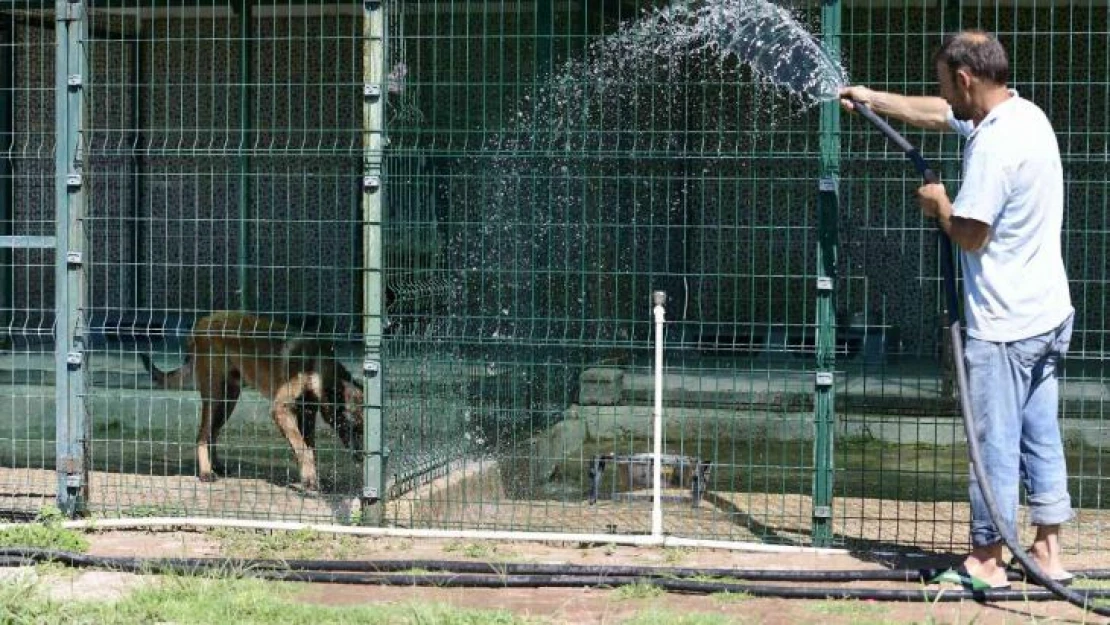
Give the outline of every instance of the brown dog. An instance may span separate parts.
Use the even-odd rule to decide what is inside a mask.
[[[184,389],[191,376],[201,396],[200,425],[197,440],[197,456],[201,481],[215,481],[213,449],[221,429],[233,412],[244,382],[271,400],[272,419],[291,446],[299,467],[301,482],[306,489],[318,489],[314,442],[315,419],[317,411],[349,449],[362,451],[362,415],[363,389],[336,358],[333,345],[320,340],[286,336],[286,327],[278,322],[236,312],[218,312],[198,320],[189,339],[185,364],[171,372],[160,371],[147,354],[139,354],[144,366],[159,388]]]

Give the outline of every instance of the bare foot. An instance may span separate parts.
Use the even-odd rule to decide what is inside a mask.
[[[982,580],[992,586],[1003,586],[1008,583],[1007,572],[1002,562],[999,558],[991,556],[987,558],[980,554],[974,552],[965,559],[963,564],[969,574]]]
[[[1072,576],[1063,566],[1060,556],[1059,525],[1050,526],[1038,526],[1035,540],[1028,553],[1045,573],[1054,579],[1066,579]]]

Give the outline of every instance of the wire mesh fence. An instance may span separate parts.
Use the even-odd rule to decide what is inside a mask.
[[[0,508],[31,511],[52,500],[54,489],[54,400],[50,314],[53,309],[53,250],[38,246],[54,234],[52,214],[44,208],[53,205],[53,170],[54,138],[51,118],[37,112],[50,111],[53,100],[52,82],[53,32],[43,28],[17,28],[12,14],[1,13],[0,22],[0,116],[5,121],[0,141],[0,236],[21,238],[26,247],[0,247],[0,342],[4,346],[2,379],[3,392],[2,465],[20,470],[5,470],[0,477]]]
[[[94,514],[216,516],[358,522],[369,476],[333,428],[314,429],[319,489],[304,489],[301,467],[275,413],[273,391],[246,370],[219,380],[217,413],[232,386],[244,388],[216,444],[218,480],[205,482],[197,446],[207,377],[169,388],[142,366],[143,353],[163,372],[198,362],[196,322],[216,310],[242,310],[267,321],[258,343],[230,355],[287,374],[333,361],[366,386],[367,318],[383,312],[381,424],[386,488],[376,521],[403,527],[638,533],[650,531],[651,503],[643,453],[651,451],[651,292],[667,292],[665,532],[695,538],[801,544],[954,548],[967,542],[966,452],[943,344],[936,237],[912,201],[916,180],[880,137],[845,117],[838,136],[839,209],[833,224],[821,221],[822,111],[763,84],[740,62],[693,49],[674,55],[641,28],[661,1],[433,0],[398,3],[102,0],[88,6],[81,157],[86,191],[83,326],[89,508]],[[852,81],[908,94],[934,92],[930,54],[944,32],[973,25],[997,32],[1012,54],[1014,87],[1046,110],[1060,137],[1069,189],[1065,250],[1079,317],[1063,388],[1063,419],[1082,547],[1100,548],[1103,428],[1106,394],[1106,252],[1107,12],[1098,2],[996,3],[794,2],[790,10],[816,36],[837,40]],[[54,498],[56,485],[54,328],[56,250],[15,247],[4,254],[0,509],[30,512]],[[55,233],[55,6],[22,0],[0,13],[3,30],[3,236],[47,236]],[[819,334],[836,330],[832,458],[820,456],[814,376]],[[835,241],[835,316],[819,317],[817,248],[830,233]],[[948,137],[908,134],[955,181],[960,146]],[[367,163],[381,157],[382,222],[367,218]],[[378,297],[365,279],[375,241],[381,241],[385,282]],[[258,329],[252,321],[203,336],[208,345]],[[825,470],[833,476],[833,504],[825,511],[814,477]],[[292,402],[289,413],[302,431],[316,406]],[[381,155],[367,150],[368,135],[388,138]],[[368,127],[369,107],[381,102],[381,127]],[[380,32],[369,31],[370,12],[386,16]],[[380,66],[370,48],[382,41]]]

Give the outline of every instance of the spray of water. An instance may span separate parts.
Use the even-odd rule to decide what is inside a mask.
[[[482,358],[511,372],[515,383],[531,390],[527,406],[517,413],[527,422],[559,412],[574,392],[578,360],[591,358],[552,349],[570,342],[605,349],[647,345],[640,333],[645,294],[658,287],[681,298],[689,292],[690,318],[699,318],[698,300],[728,299],[726,287],[706,273],[696,258],[723,258],[733,253],[728,238],[701,237],[694,252],[669,234],[716,222],[735,205],[755,203],[744,188],[720,183],[753,166],[741,156],[778,150],[774,133],[757,131],[788,120],[836,94],[848,75],[788,10],[764,0],[680,0],[629,22],[554,69],[538,89],[523,96],[506,125],[485,134],[480,145],[470,145],[441,181],[440,193],[455,207],[444,250],[453,273],[452,313],[433,333],[476,340]],[[737,227],[753,224],[759,211],[740,211],[735,217]],[[799,210],[783,214],[783,225],[801,225]],[[500,414],[495,421],[499,428],[518,418]],[[719,315],[762,314],[744,309]],[[504,439],[503,433],[490,433],[485,440]]]
[[[470,304],[458,319],[480,325],[461,333],[487,337],[497,342],[519,339],[559,343],[566,336],[616,337],[614,307],[596,303],[607,286],[582,280],[573,270],[626,275],[675,271],[675,259],[652,254],[651,233],[634,225],[689,222],[691,184],[671,182],[677,164],[710,177],[721,167],[736,167],[732,155],[774,150],[771,135],[751,130],[771,126],[835,96],[849,75],[790,10],[767,0],[678,0],[624,24],[614,33],[594,42],[583,54],[566,60],[535,93],[525,96],[506,127],[488,135],[481,149],[460,161],[459,170],[474,170],[476,185],[461,186],[453,182],[443,191],[476,211],[448,242],[453,266],[461,269],[456,301]],[[639,302],[634,290],[646,287],[624,279],[630,291],[610,294],[628,302]],[[697,110],[721,112],[716,115],[690,114]]]
[[[618,35],[618,39],[647,42],[656,55],[696,52],[710,52],[724,59],[733,58],[750,67],[756,76],[789,93],[814,102],[836,98],[840,87],[848,83],[847,72],[796,18],[788,9],[765,0],[681,0],[635,23]]]
[[[443,190],[462,206],[475,206],[475,214],[457,229],[448,245],[452,266],[460,269],[455,301],[467,303],[457,319],[471,328],[452,331],[502,341],[524,340],[560,343],[565,336],[618,337],[620,330],[612,323],[615,308],[598,302],[609,286],[584,280],[568,268],[588,270],[592,275],[674,272],[675,259],[652,254],[651,232],[629,226],[689,222],[688,184],[668,181],[678,163],[710,176],[734,155],[772,149],[770,135],[750,131],[777,123],[832,97],[848,82],[847,73],[788,9],[766,0],[680,0],[622,25],[616,32],[593,43],[583,54],[566,60],[536,91],[518,103],[519,109],[504,129],[488,134],[477,156],[461,159],[457,170],[475,170],[475,184],[461,186],[453,181]],[[624,279],[630,291],[607,294],[629,302],[639,301],[634,291],[645,286]],[[691,110],[717,110],[721,115],[690,115]],[[619,198],[614,204],[598,198]]]

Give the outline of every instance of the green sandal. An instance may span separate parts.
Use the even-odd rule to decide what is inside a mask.
[[[1008,582],[1001,585],[992,585],[984,580],[970,574],[964,565],[955,568],[951,568],[937,575],[929,580],[928,584],[952,584],[961,586],[964,589],[973,592],[981,592],[991,590],[1006,590],[1012,588]]]

